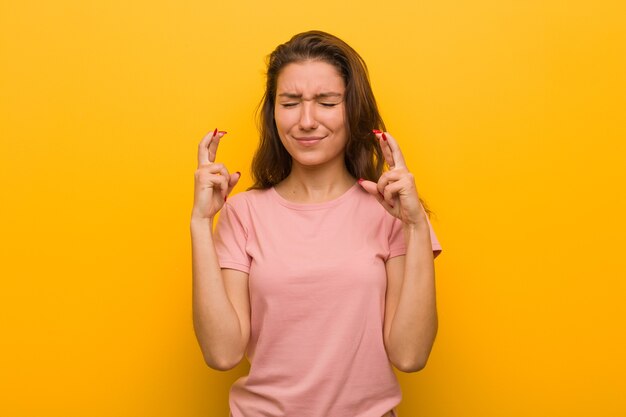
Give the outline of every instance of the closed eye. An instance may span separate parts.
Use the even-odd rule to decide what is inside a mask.
[[[339,104],[340,103],[320,103],[322,106],[327,107],[333,107]]]
[[[281,107],[282,106],[287,108],[296,106],[299,103],[295,102],[292,102],[288,103],[281,103]]]

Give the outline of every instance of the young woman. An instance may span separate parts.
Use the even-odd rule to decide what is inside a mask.
[[[393,416],[402,395],[391,364],[401,371],[414,372],[424,368],[437,332],[434,260],[441,250],[397,142],[385,129],[370,86],[365,63],[353,49],[338,38],[324,32],[310,31],[295,36],[270,54],[266,90],[261,107],[261,141],[252,165],[254,187],[225,200],[242,175],[229,172],[224,165],[215,162],[218,145],[225,132],[216,130],[206,135],[199,145],[191,226],[193,269],[193,312],[195,333],[208,366],[220,370],[232,369],[247,355],[251,365],[249,375],[238,380],[230,391],[231,417],[283,416],[294,417],[370,417]],[[213,218],[221,211],[214,233]]]

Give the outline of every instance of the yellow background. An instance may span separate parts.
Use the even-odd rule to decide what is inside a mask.
[[[189,225],[197,144],[214,127],[229,131],[217,156],[231,169],[244,173],[236,192],[249,186],[249,164],[257,140],[253,111],[263,92],[264,56],[295,33],[315,28],[337,34],[360,52],[369,65],[373,86],[389,131],[399,140],[421,193],[435,214],[431,220],[445,252],[436,260],[440,329],[428,366],[421,373],[400,375],[404,396],[401,417],[626,416],[626,305],[625,226],[626,128],[626,3],[622,1],[361,1],[271,2],[17,0],[0,2],[1,241],[0,264],[0,416],[155,416],[226,416],[228,387],[247,367],[224,373],[206,369],[193,333],[191,318],[191,269]]]

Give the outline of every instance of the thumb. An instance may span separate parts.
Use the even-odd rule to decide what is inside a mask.
[[[372,195],[380,202],[382,202],[383,198],[380,194],[377,187],[377,184],[371,181],[365,180],[361,178],[358,181],[362,188],[367,192]]]
[[[241,177],[241,173],[238,171],[231,175],[230,176],[227,192],[226,194],[229,195],[238,182]]]
[[[362,188],[377,199],[377,200],[386,210],[392,214],[393,207],[388,204],[385,200],[383,195],[378,191],[377,184],[371,181],[365,180],[361,178],[358,181]]]

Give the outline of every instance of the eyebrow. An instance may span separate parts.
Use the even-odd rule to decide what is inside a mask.
[[[318,94],[313,97],[314,99],[334,97],[342,97],[342,94],[334,92],[325,92],[327,93],[322,93]],[[302,98],[302,94],[290,93],[282,93],[277,96],[282,97],[294,99],[300,99]]]

